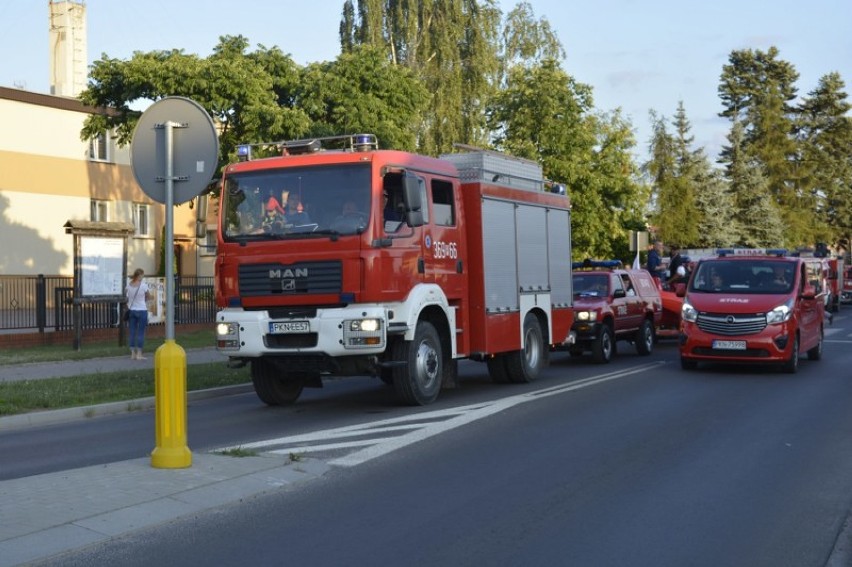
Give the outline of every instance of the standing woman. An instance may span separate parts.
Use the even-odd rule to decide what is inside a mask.
[[[146,360],[143,355],[144,337],[148,319],[147,302],[150,298],[149,287],[143,280],[144,272],[141,268],[137,268],[134,272],[131,280],[126,289],[126,295],[129,314],[129,344],[131,352],[131,359],[138,360]]]

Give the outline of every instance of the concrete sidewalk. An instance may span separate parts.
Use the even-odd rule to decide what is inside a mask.
[[[0,567],[25,564],[77,549],[208,509],[242,501],[269,491],[281,490],[319,477],[330,469],[324,462],[308,460],[295,462],[284,456],[235,457],[216,454],[193,454],[192,466],[181,469],[155,469],[148,458],[107,464],[0,482]]]
[[[244,500],[271,490],[278,490],[319,477],[329,469],[324,462],[311,460],[291,462],[289,457],[273,455],[237,457],[211,453],[193,453],[191,466],[180,469],[153,468],[149,457],[39,475],[0,482],[0,567],[30,563],[204,510]],[[0,367],[0,381],[30,380],[117,371],[133,367],[153,368],[153,352],[145,361],[137,361],[122,357],[63,361]],[[41,426],[127,411],[130,404],[136,410],[153,408],[156,400],[152,398],[10,416],[0,418],[0,432],[31,426]],[[226,362],[227,358],[212,348],[187,350],[187,364]],[[187,393],[190,400],[242,391],[251,391],[250,385]]]

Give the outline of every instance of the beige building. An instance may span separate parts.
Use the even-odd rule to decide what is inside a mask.
[[[0,275],[73,275],[73,237],[65,232],[64,225],[68,220],[83,220],[132,223],[136,232],[128,240],[128,272],[140,266],[149,274],[157,273],[164,218],[164,205],[151,200],[136,183],[130,163],[130,146],[119,147],[109,135],[87,141],[81,140],[80,135],[86,117],[101,110],[85,107],[76,99],[0,87],[0,250]],[[213,276],[213,260],[215,252],[215,236],[203,222],[200,239],[195,236],[199,207],[197,198],[191,202],[176,206],[174,212],[175,253],[179,275]]]

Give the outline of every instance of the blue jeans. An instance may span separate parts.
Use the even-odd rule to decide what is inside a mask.
[[[145,331],[148,323],[148,314],[147,310],[130,310],[128,323],[129,329],[129,348],[143,348]]]

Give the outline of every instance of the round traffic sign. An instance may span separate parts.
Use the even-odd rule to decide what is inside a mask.
[[[173,203],[178,204],[191,200],[206,188],[217,168],[219,145],[214,123],[203,107],[193,100],[183,97],[167,97],[156,102],[143,112],[135,128],[131,143],[131,164],[136,181],[150,198],[161,203],[166,203],[166,182],[167,160],[171,160],[173,187]],[[167,156],[166,129],[172,129],[172,156]]]

